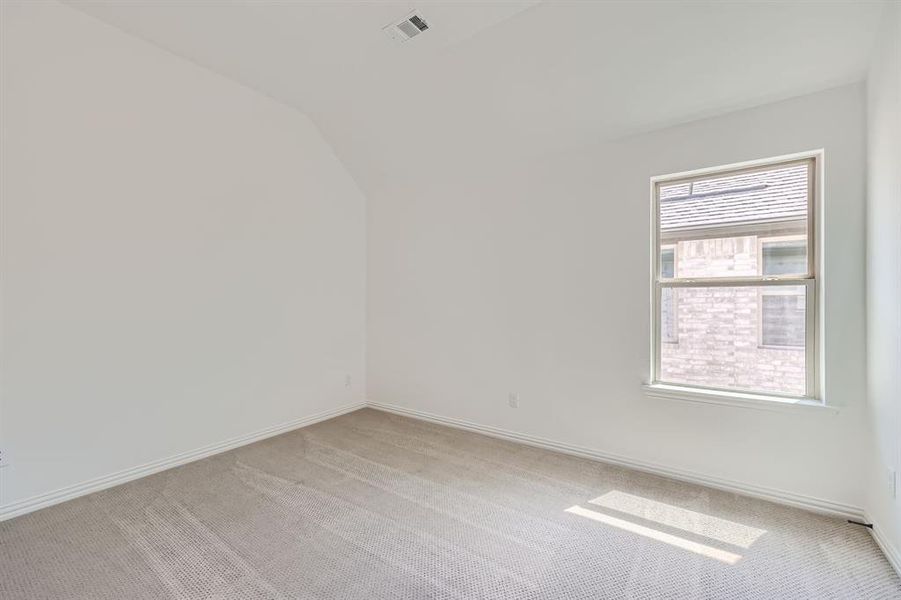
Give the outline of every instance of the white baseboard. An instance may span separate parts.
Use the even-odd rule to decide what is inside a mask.
[[[649,473],[770,501],[842,518],[858,520],[865,519],[863,510],[857,507],[791,492],[712,477],[685,470],[648,462],[495,427],[384,403],[369,402],[353,404],[301,418],[200,448],[5,505],[0,506],[0,521],[5,520],[162,471],[270,437],[319,422],[369,406],[375,409],[432,422],[584,458],[622,466]],[[896,569],[901,563],[897,550],[874,529],[874,537]]]
[[[445,425],[494,437],[571,455],[625,467],[640,471],[778,503],[845,519],[862,520],[865,512],[861,508],[828,500],[777,489],[760,486],[709,476],[686,470],[629,458],[589,448],[577,446],[530,435],[390,404],[368,401],[367,406],[378,410]]]
[[[866,522],[873,523],[873,527],[870,531],[877,544],[883,552],[888,560],[900,577],[901,575],[901,552],[881,533],[881,529],[878,522],[866,518]]]
[[[287,422],[179,454],[59,489],[5,505],[0,506],[0,521],[5,520],[105,489],[242,446],[360,409],[364,407],[365,403],[357,403],[296,419]]]

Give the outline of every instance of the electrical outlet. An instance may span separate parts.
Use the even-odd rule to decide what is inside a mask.
[[[350,374],[346,374],[348,375],[345,375],[344,383],[346,388],[350,388],[352,385],[352,377]]]
[[[508,396],[508,404],[510,408],[519,408],[519,398],[518,394],[510,392]]]

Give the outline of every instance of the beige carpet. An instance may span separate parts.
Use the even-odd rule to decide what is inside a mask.
[[[831,518],[366,409],[0,524],[0,599],[243,599],[308,598],[375,599],[578,598],[901,599],[901,583],[864,529]]]

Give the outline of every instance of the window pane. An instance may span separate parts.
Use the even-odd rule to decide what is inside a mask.
[[[763,242],[762,251],[762,274],[766,276],[791,275],[802,275],[807,273],[807,254],[806,243],[795,241],[781,241],[779,242]]]
[[[675,270],[680,278],[754,277],[761,274],[763,267],[759,265],[758,246],[760,238],[783,236],[798,236],[791,244],[794,254],[804,253],[803,270],[798,275],[806,274],[806,238],[809,189],[808,162],[760,171],[721,176],[685,183],[662,185],[659,189],[659,228],[661,245],[676,245],[677,264]]]
[[[674,249],[670,248],[661,250],[661,278],[673,278],[675,271]]]
[[[676,308],[674,298],[673,288],[662,288],[661,293],[661,341],[665,343],[674,343],[678,342],[678,338],[676,320]]]
[[[670,288],[675,308],[674,320],[677,325],[678,344],[660,344],[660,381],[678,384],[803,396],[806,389],[805,325],[806,291],[805,286],[717,286],[711,287]],[[761,344],[762,338],[769,342],[780,342]]]
[[[671,288],[664,288],[661,292],[661,340],[666,343],[675,343],[678,341],[676,328],[674,295]],[[670,279],[674,277],[675,273],[675,252],[674,248],[665,248],[661,250],[661,279]]]
[[[776,294],[763,292],[761,296],[761,343],[766,346],[803,347],[805,342],[805,315],[806,309],[805,298],[802,287],[802,293]]]

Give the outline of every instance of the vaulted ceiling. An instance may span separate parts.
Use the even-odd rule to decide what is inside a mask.
[[[811,92],[862,79],[883,4],[879,2],[534,1],[436,2],[276,2],[237,0],[159,2],[150,0],[67,0],[70,5],[305,112],[315,121],[364,190],[371,193],[408,178],[420,180],[515,161]],[[430,30],[401,45],[384,35],[381,27],[404,16],[417,7],[430,24]]]

